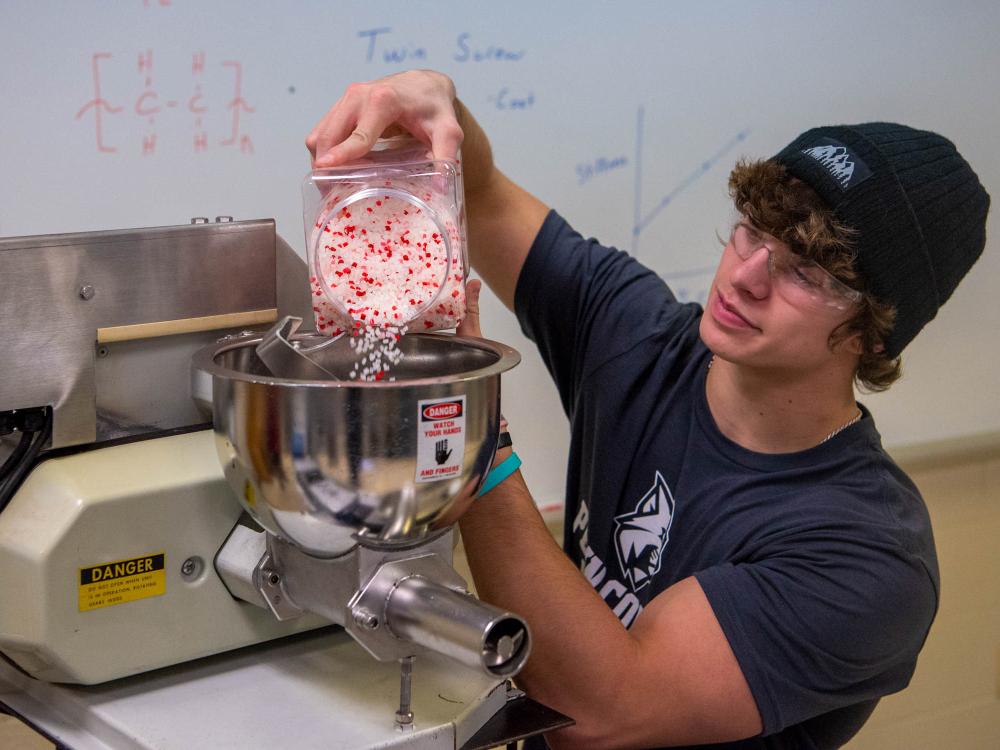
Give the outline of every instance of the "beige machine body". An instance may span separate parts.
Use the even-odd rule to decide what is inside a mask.
[[[213,569],[214,559],[242,513],[218,465],[211,430],[203,430],[86,451],[45,460],[32,472],[0,518],[0,650],[33,676],[48,681],[92,684],[143,672],[330,623],[312,614],[281,623],[266,610],[232,597]]]
[[[280,623],[268,612],[231,596],[214,571],[214,557],[243,512],[222,475],[213,441],[210,415],[192,399],[190,359],[196,350],[226,334],[267,327],[283,312],[309,311],[304,264],[275,232],[273,220],[229,222],[218,220],[158,228],[0,239],[0,335],[7,345],[0,367],[0,414],[46,407],[52,416],[51,437],[39,461],[0,515],[0,651],[31,675],[44,680],[93,684],[330,624],[314,615]],[[12,452],[18,434],[0,440],[0,460]]]

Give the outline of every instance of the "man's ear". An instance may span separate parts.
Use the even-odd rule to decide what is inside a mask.
[[[836,344],[835,349],[847,352],[854,355],[861,356],[864,352],[864,347],[862,341],[862,336],[859,331],[842,340]],[[880,343],[878,350],[883,348]]]
[[[861,339],[861,334],[858,333],[853,335],[844,342],[843,343],[852,354],[862,355],[864,352],[864,348]],[[877,343],[873,348],[874,353],[880,354],[885,351],[885,346],[881,343]]]

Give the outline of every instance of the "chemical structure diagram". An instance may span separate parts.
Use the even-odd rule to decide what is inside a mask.
[[[210,140],[205,120],[212,107],[204,95],[207,57],[204,52],[193,52],[191,66],[191,88],[183,99],[161,97],[154,85],[154,52],[148,49],[137,54],[137,70],[142,82],[142,89],[129,106],[127,99],[106,97],[102,90],[102,69],[111,63],[114,56],[108,52],[96,52],[91,55],[92,97],[75,114],[75,120],[81,121],[85,118],[93,123],[97,152],[107,154],[118,153],[120,143],[109,142],[106,130],[107,118],[133,116],[141,129],[138,147],[143,157],[156,153],[158,134],[157,127],[158,119],[171,112],[185,112],[190,122],[191,150],[196,153],[206,152],[213,145],[238,149],[243,154],[254,154],[254,146],[250,135],[244,131],[242,116],[255,112],[254,107],[243,97],[243,67],[241,62],[229,60],[218,63],[224,68],[231,86],[231,96],[224,106],[228,111],[229,133],[215,141]]]

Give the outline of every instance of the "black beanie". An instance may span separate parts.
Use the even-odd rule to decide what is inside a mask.
[[[896,307],[897,315],[894,327],[885,343],[887,355],[894,358],[935,315],[983,251],[985,240],[985,222],[990,200],[975,174],[950,141],[935,133],[889,122],[815,128],[804,133],[773,157],[793,175],[810,185],[843,223],[857,231],[857,266],[875,297]]]

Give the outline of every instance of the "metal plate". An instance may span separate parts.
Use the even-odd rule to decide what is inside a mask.
[[[251,221],[10,238],[0,239],[0,340],[4,341],[4,357],[0,359],[0,411],[50,405],[55,409],[52,447],[92,442],[97,436],[97,405],[118,401],[116,395],[130,381],[113,377],[98,379],[95,370],[97,329],[276,308],[276,238],[273,220]],[[187,349],[172,359],[173,369],[183,371],[184,377],[143,378],[139,384],[146,392],[158,391],[161,402],[174,403],[185,410],[190,400],[187,372],[190,353]],[[153,420],[142,413],[115,414],[117,421],[157,421],[163,427],[180,426],[186,416],[165,420],[158,404]],[[169,345],[160,339],[142,343],[149,350]]]
[[[253,647],[94,687],[55,685],[29,679],[0,660],[0,703],[68,748],[79,750],[176,750],[213,746],[239,747],[245,750],[284,748],[327,750],[406,748],[410,750],[450,750],[461,745],[507,701],[503,683],[458,668],[446,657],[431,655],[416,660],[413,678],[414,731],[400,732],[393,722],[399,699],[399,665],[376,662],[343,632],[325,632],[291,637],[278,644]]]

